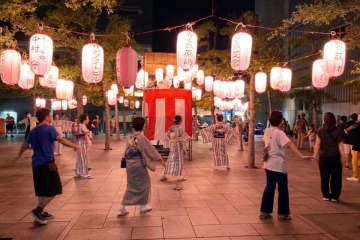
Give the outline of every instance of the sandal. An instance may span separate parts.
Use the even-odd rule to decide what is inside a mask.
[[[272,219],[272,215],[268,213],[261,213],[259,217],[261,220]]]
[[[278,218],[279,221],[288,221],[292,219],[293,218],[289,215],[279,215]]]
[[[175,187],[173,190],[180,191],[184,189],[181,187]]]

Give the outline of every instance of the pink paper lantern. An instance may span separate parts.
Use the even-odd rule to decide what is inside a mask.
[[[250,64],[252,48],[252,39],[251,35],[245,32],[241,31],[234,34],[232,38],[231,51],[231,65],[232,69],[238,72],[241,72],[247,70]]]
[[[92,42],[89,43],[83,46],[82,51],[82,71],[83,79],[90,84],[94,85],[102,81],[104,68],[104,50],[99,44]]]
[[[68,109],[68,101],[66,100],[62,100],[61,103],[62,110],[64,110],[64,111]]]
[[[56,91],[56,97],[59,99],[69,100],[72,99],[73,95],[73,93],[74,85],[72,81],[61,79],[59,79],[57,84]]]
[[[39,78],[40,85],[47,88],[56,88],[59,74],[59,69],[55,66],[51,66],[50,71],[42,77]]]
[[[166,76],[168,76],[171,80],[174,76],[174,65],[167,65],[166,68]]]
[[[205,91],[210,92],[213,90],[213,77],[211,76],[207,76],[205,79]]]
[[[31,71],[30,67],[27,63],[23,63],[21,66],[21,71],[20,78],[18,84],[19,87],[25,90],[28,90],[34,87],[35,79],[35,74]]]
[[[54,111],[58,111],[61,110],[62,106],[62,102],[60,100],[56,100],[52,102],[52,108]]]
[[[319,89],[323,88],[327,86],[329,82],[329,76],[327,72],[325,60],[323,59],[318,59],[314,61],[312,71],[312,83],[315,88]]]
[[[267,83],[267,77],[266,73],[262,72],[258,72],[257,74],[256,72],[255,79],[255,88],[257,93],[264,93],[266,91]]]
[[[53,42],[51,38],[47,35],[43,33],[38,33],[33,35],[30,39],[29,48],[29,62],[31,71],[36,75],[40,76],[44,76],[45,74],[49,72],[52,64],[53,52]]]
[[[327,72],[330,78],[334,78],[342,75],[344,72],[346,60],[346,44],[342,41],[338,39],[332,39],[325,44],[324,49],[323,56],[326,66]]]
[[[290,68],[284,67],[281,71],[281,81],[279,83],[279,90],[282,92],[286,92],[290,90],[291,88],[292,76],[292,72]]]
[[[135,85],[138,70],[137,53],[129,46],[125,46],[118,50],[116,57],[116,63],[117,79],[119,84],[125,88],[130,88],[130,86]]]
[[[203,85],[204,83],[204,71],[202,70],[198,70],[197,72],[196,81],[197,85]]]
[[[82,98],[82,104],[83,106],[87,105],[87,103],[88,99],[86,95],[85,94]]]
[[[189,70],[195,65],[196,61],[197,47],[197,43],[198,39],[196,34],[191,30],[190,29],[186,29],[178,34],[177,41],[177,65],[186,71]]]
[[[20,78],[21,64],[21,56],[16,50],[12,49],[6,49],[1,53],[0,58],[0,76],[3,82],[9,86],[13,86],[18,83]]]
[[[277,66],[271,69],[270,76],[270,82],[271,88],[275,90],[279,90],[279,85],[278,87],[280,80],[281,82],[281,74],[282,68]]]
[[[234,99],[235,97],[239,98],[243,98],[244,97],[245,87],[245,82],[242,80],[236,80],[234,85],[233,89],[235,89],[235,94]]]
[[[220,87],[218,91],[218,97],[222,98],[220,99],[225,99],[227,97],[229,89],[228,90],[228,86],[227,82],[220,81],[220,85],[219,85]]]
[[[106,92],[106,93],[108,104],[112,106],[115,105],[117,100],[115,91],[111,89]]]
[[[213,91],[215,96],[219,97],[221,88],[222,86],[222,82],[219,80],[215,80],[213,83]]]

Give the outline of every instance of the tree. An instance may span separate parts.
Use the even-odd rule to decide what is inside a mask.
[[[130,21],[125,19],[118,15],[112,13],[112,7],[116,5],[117,1],[88,0],[80,1],[76,0],[56,1],[45,0],[41,1],[36,1],[6,0],[0,4],[0,22],[5,23],[4,32],[5,39],[0,38],[0,45],[16,45],[16,39],[15,34],[22,33],[28,38],[35,30],[39,23],[44,23],[45,27],[44,31],[53,39],[55,47],[54,62],[60,69],[60,75],[74,81],[75,89],[75,95],[78,101],[79,113],[81,112],[81,101],[83,93],[88,96],[88,101],[96,105],[101,105],[105,104],[106,134],[105,149],[110,149],[109,112],[109,107],[106,102],[105,92],[115,80],[115,58],[116,50],[124,44],[126,39],[124,32],[130,31]],[[98,38],[97,40],[104,49],[105,54],[104,75],[103,81],[95,86],[90,86],[82,80],[81,73],[81,49],[89,40],[89,36],[71,33],[70,31],[86,33],[97,32],[108,34],[116,35],[116,37],[108,37]],[[37,87],[28,92],[33,95],[38,94]],[[26,53],[26,48],[21,50]]]

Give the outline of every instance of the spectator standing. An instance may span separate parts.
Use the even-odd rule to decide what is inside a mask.
[[[15,124],[15,121],[13,117],[9,114],[7,114],[7,116],[5,120],[6,124],[6,137],[9,134],[11,134],[11,137],[14,137],[13,133]]]
[[[352,146],[349,143],[349,138],[347,134],[345,134],[344,137],[344,151],[346,156],[346,160],[344,164],[345,166],[345,168],[349,168],[350,162],[349,164],[350,160],[349,156],[351,155],[351,150]],[[354,121],[347,121],[347,117],[345,116],[341,116],[340,118],[338,127],[344,130],[344,134],[345,133],[345,129],[356,123],[356,120]],[[357,119],[357,115],[356,113],[356,117],[355,119]]]
[[[314,154],[314,158],[318,161],[320,171],[321,181],[321,189],[324,201],[338,202],[341,193],[342,183],[342,164],[345,160],[345,156],[343,143],[344,137],[344,133],[343,129],[336,127],[336,120],[334,114],[330,112],[326,112],[324,116],[324,122],[323,127],[318,130],[317,134]]]
[[[360,155],[359,153],[360,151],[360,123],[359,118],[360,120],[360,114],[355,115],[354,113],[351,117],[354,122],[355,118],[356,115],[357,119],[355,123],[345,129],[345,134],[349,135],[348,136],[349,141],[352,146],[352,164],[353,172],[352,177],[345,178],[347,179],[345,180],[357,182],[359,181],[359,174],[358,163]]]
[[[98,135],[100,131],[99,129],[100,127],[100,120],[98,115],[96,115],[95,119],[93,121],[94,131],[94,135]]]
[[[302,116],[299,116],[296,122],[295,126],[297,133],[297,148],[300,149],[304,149],[304,144],[306,131],[307,127],[307,123],[303,116],[305,115],[300,115]]]
[[[30,112],[26,112],[26,118],[25,118],[17,123],[20,124],[24,124],[25,126],[25,140],[22,145],[19,152],[18,157],[19,159],[28,147],[29,149],[29,145],[26,142],[26,140],[30,131],[34,128],[35,128],[38,121],[36,117],[32,117],[31,113]]]

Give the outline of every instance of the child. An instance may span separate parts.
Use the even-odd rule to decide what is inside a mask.
[[[314,126],[315,125],[311,125],[308,129],[307,131],[307,135],[304,137],[308,137],[309,141],[309,150],[310,152],[314,152],[314,149],[316,137],[316,132]]]
[[[32,214],[38,224],[46,224],[48,219],[53,219],[54,217],[50,214],[44,211],[45,206],[57,195],[62,194],[62,187],[60,178],[54,158],[54,142],[56,141],[80,151],[81,148],[60,136],[54,127],[50,125],[51,123],[50,109],[43,108],[36,112],[36,116],[40,124],[30,131],[26,141],[27,143],[32,145],[33,151],[32,161],[33,173],[33,177],[36,196],[38,197],[38,204],[37,208],[33,209]]]

